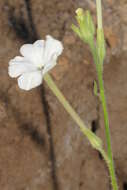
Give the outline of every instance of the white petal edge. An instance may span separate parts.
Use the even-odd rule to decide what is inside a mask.
[[[16,57],[10,60],[9,62],[9,66],[15,64],[15,62],[19,61],[23,61],[24,59],[24,57],[18,56],[16,56]]]
[[[44,59],[46,64],[49,60],[51,60],[55,55],[57,57],[61,54],[63,50],[63,46],[61,42],[53,38],[52,36],[48,35],[47,34],[45,44],[45,48]]]
[[[34,72],[26,73],[22,75],[18,78],[18,86],[22,89],[27,91],[32,89],[33,88],[37,87],[38,86],[42,83],[43,76],[41,71],[36,71]]]
[[[23,57],[18,56],[14,58],[15,59],[10,60],[8,69],[8,73],[10,77],[15,78],[19,76],[24,73],[29,72],[35,71],[36,69],[36,67],[31,64],[32,63],[28,61]]]

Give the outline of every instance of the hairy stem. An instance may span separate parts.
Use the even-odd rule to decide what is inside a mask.
[[[94,134],[90,129],[88,129],[84,123],[76,112],[65,98],[54,82],[52,78],[49,74],[46,74],[44,78],[44,79],[49,87],[60,102],[63,106],[65,109],[70,115],[80,128],[80,129],[82,132],[88,139],[93,147],[101,152],[102,148],[102,144],[101,139]]]
[[[109,118],[107,109],[107,105],[106,100],[104,88],[103,75],[103,60],[102,62],[99,60],[102,60],[99,56],[97,49],[95,46],[94,42],[90,42],[89,44],[93,55],[94,61],[96,65],[96,68],[98,80],[99,85],[100,97],[102,107],[104,116],[105,130],[107,145],[107,149],[108,157],[110,161],[108,164],[109,171],[111,180],[112,186],[114,190],[118,190],[117,180],[116,178],[114,164],[112,151],[111,142],[110,131],[109,122]],[[102,30],[103,29],[102,22],[102,11],[101,0],[96,0],[97,12],[98,30]]]
[[[111,145],[110,129],[109,126],[109,118],[107,108],[106,99],[104,89],[103,77],[102,73],[102,69],[100,68],[100,64],[97,69],[99,86],[100,92],[100,97],[103,110],[104,115],[105,131],[106,135],[107,145],[108,156],[110,160],[109,170],[111,178],[112,185],[114,190],[118,190],[117,182],[115,174],[115,170],[114,165],[113,157]]]
[[[104,63],[100,62],[100,60],[98,56],[96,59],[96,67],[98,79],[99,86],[100,92],[100,97],[103,110],[104,116],[105,129],[107,144],[107,148],[109,160],[110,160],[109,165],[109,171],[111,179],[112,186],[114,190],[118,190],[117,180],[116,178],[114,164],[112,151],[111,142],[110,131],[109,122],[109,118],[107,109],[107,105],[106,100],[104,88],[103,75],[103,70],[102,66],[103,64]],[[96,0],[97,10],[97,16],[98,26],[98,30],[101,30],[103,28],[102,23],[102,9],[101,0]]]

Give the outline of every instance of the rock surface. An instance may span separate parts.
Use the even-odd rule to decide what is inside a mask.
[[[101,186],[101,190],[106,190],[110,189],[110,184],[107,169],[104,162],[96,151],[92,149],[86,138],[81,134],[80,130],[64,110],[45,84],[45,88],[39,87],[29,92],[25,92],[19,89],[17,85],[17,81],[9,78],[7,70],[9,60],[19,54],[19,47],[24,43],[36,39],[37,33],[40,38],[44,38],[45,34],[50,34],[62,41],[64,44],[64,52],[59,60],[59,64],[55,67],[51,73],[54,79],[59,87],[89,128],[92,128],[93,124],[99,121],[99,126],[96,132],[105,142],[104,131],[103,117],[101,109],[98,109],[99,103],[93,93],[93,82],[96,78],[95,68],[88,47],[81,42],[69,28],[74,20],[75,10],[79,7],[86,9],[90,9],[96,24],[96,16],[95,1],[89,0],[37,0],[25,1],[11,0],[5,1],[0,1],[0,99],[0,189],[5,190],[73,190],[98,190]],[[115,0],[105,0],[103,4],[104,28],[107,46],[107,57],[105,61],[104,72],[104,78],[110,118],[110,124],[114,157],[119,184],[120,190],[125,190],[127,186],[127,90],[127,57],[126,53],[127,49],[127,25],[126,27],[127,18],[126,13],[127,1],[123,0],[119,1]],[[30,26],[30,21],[31,17],[28,13],[28,3],[29,1],[34,24],[32,29],[37,28],[32,37]],[[46,117],[45,96],[48,103],[48,108],[50,119]]]

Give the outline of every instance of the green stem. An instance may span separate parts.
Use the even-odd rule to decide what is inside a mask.
[[[110,134],[109,123],[109,118],[107,108],[105,94],[104,89],[103,76],[102,67],[99,65],[101,65],[100,63],[98,64],[97,62],[96,67],[97,73],[99,86],[100,92],[100,98],[103,110],[104,116],[105,130],[106,134],[107,146],[108,155],[111,160],[112,160],[112,155],[111,140]]]
[[[111,179],[112,186],[114,190],[118,190],[117,180],[116,178],[114,164],[112,152],[111,143],[110,131],[109,124],[109,118],[107,108],[106,99],[104,90],[103,73],[102,63],[99,62],[99,60],[96,47],[95,46],[94,42],[91,41],[89,44],[91,49],[96,67],[98,80],[100,93],[100,98],[101,102],[104,115],[105,130],[106,136],[107,145],[108,157],[110,161],[111,162],[107,162],[108,166]]]
[[[104,115],[105,131],[106,135],[107,145],[108,156],[110,161],[108,167],[109,167],[109,171],[111,179],[112,186],[114,190],[118,190],[117,180],[116,178],[114,164],[112,151],[111,142],[110,132],[109,123],[109,118],[107,108],[105,93],[104,89],[103,74],[103,61],[99,55],[97,50],[94,44],[95,43],[91,44],[91,48],[93,49],[93,53],[94,59],[96,66],[97,73],[99,86],[100,93],[100,97],[103,110]],[[97,14],[98,30],[103,30],[102,21],[102,9],[101,0],[96,0],[97,10]],[[97,36],[98,40],[100,36]],[[100,35],[99,33],[96,35]],[[100,44],[99,44],[100,46],[102,45]]]
[[[102,64],[100,63],[99,62],[99,61],[96,48],[93,42],[92,42],[88,45],[90,45],[91,51],[93,55],[94,60],[96,67],[97,74],[98,80],[99,85],[100,93],[101,102],[104,114],[104,118],[105,126],[106,136],[107,144],[108,154],[109,158],[113,157],[110,155],[112,155],[111,144],[110,132],[109,127],[109,122],[107,108],[105,95],[104,91],[103,76]]]
[[[118,190],[117,182],[115,174],[115,170],[114,165],[113,157],[111,145],[110,129],[109,126],[109,118],[107,109],[106,100],[104,89],[104,85],[103,80],[102,70],[100,66],[100,64],[98,64],[97,67],[98,78],[100,93],[100,97],[103,110],[104,116],[105,129],[106,135],[107,144],[108,156],[110,160],[109,170],[110,172],[112,184],[114,190]]]
[[[97,17],[98,29],[102,29],[102,11],[101,0],[96,0],[97,13]]]
[[[49,74],[46,74],[44,78],[44,79],[49,87],[60,102],[73,119],[78,125],[80,128],[80,129],[83,133],[88,139],[93,147],[98,150],[98,151],[103,152],[102,149],[103,151],[101,139],[94,134],[91,130],[86,127],[84,123],[76,112],[68,102],[63,95],[56,85],[53,80]]]
[[[69,113],[73,120],[77,123],[80,128],[80,129],[82,132],[88,139],[93,147],[94,148],[98,150],[102,155],[107,164],[108,167],[110,172],[111,176],[113,176],[113,171],[114,171],[112,167],[112,164],[110,164],[111,162],[109,158],[103,148],[102,145],[101,139],[95,135],[92,131],[87,128],[84,123],[76,112],[68,102],[63,95],[54,82],[52,78],[49,74],[46,74],[44,78],[45,81],[51,90],[63,106],[68,113]],[[114,177],[112,181],[116,180],[114,179]],[[116,190],[118,189],[113,189]]]

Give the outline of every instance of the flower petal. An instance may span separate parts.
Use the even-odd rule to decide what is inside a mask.
[[[43,57],[44,47],[45,43],[44,40],[38,40],[33,44],[25,44],[20,48],[20,52],[22,55],[28,59],[33,62],[36,67],[42,67],[43,65]]]
[[[57,57],[61,54],[63,50],[63,46],[61,42],[55,39],[49,35],[46,36],[45,47],[45,51],[44,56],[45,64],[55,56],[57,60]]]
[[[47,61],[47,65],[46,63],[42,72],[44,76],[44,74],[45,74],[54,67],[57,63],[55,58],[53,59],[48,62]]]
[[[40,85],[42,82],[42,80],[43,76],[41,71],[34,71],[36,72],[25,73],[18,78],[18,84],[21,89],[26,90],[31,90],[31,89],[36,87]]]
[[[24,59],[24,57],[18,56],[16,56],[16,57],[10,60],[9,62],[9,66],[15,64],[16,61],[23,61]]]
[[[36,67],[32,65],[32,63],[27,60],[23,57],[18,56],[14,58],[15,59],[10,60],[8,69],[8,73],[10,77],[14,78],[19,76],[24,73],[34,71],[36,70]]]

